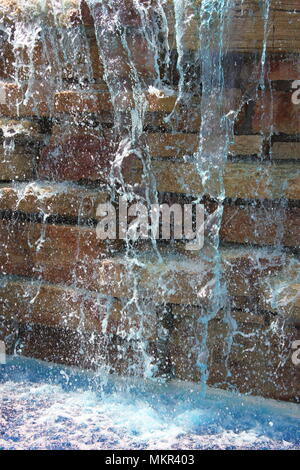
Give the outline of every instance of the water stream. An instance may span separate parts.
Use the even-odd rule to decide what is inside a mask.
[[[61,145],[71,132],[83,130],[97,140],[108,134],[113,151],[109,156],[109,171],[104,176],[100,167],[98,179],[92,183],[92,189],[109,191],[111,200],[116,204],[121,198],[129,203],[160,204],[168,194],[159,194],[157,179],[157,163],[163,160],[157,154],[154,159],[146,140],[149,133],[154,128],[158,139],[161,132],[191,134],[198,137],[197,149],[185,148],[183,161],[191,164],[196,171],[202,190],[192,196],[186,188],[186,200],[195,205],[207,200],[205,247],[190,257],[194,263],[205,261],[213,274],[212,279],[198,295],[208,299],[189,322],[194,341],[191,354],[195,354],[199,372],[198,379],[204,397],[209,376],[209,324],[220,315],[227,329],[226,348],[229,355],[232,344],[241,333],[232,315],[228,289],[224,280],[220,244],[220,231],[225,201],[224,173],[237,119],[243,107],[260,94],[270,91],[267,56],[271,0],[263,2],[260,11],[263,24],[263,43],[247,70],[247,77],[241,84],[238,79],[242,65],[229,48],[231,38],[234,33],[232,26],[235,8],[244,9],[244,2],[232,0],[132,0],[86,1],[92,22],[85,28],[79,20],[69,24],[68,13],[71,9],[81,12],[81,0],[24,1],[19,3],[21,13],[10,12],[12,22],[0,20],[0,35],[12,45],[14,56],[14,73],[11,79],[21,91],[21,98],[17,105],[21,117],[21,108],[31,104],[36,121],[45,126],[42,145],[48,145],[52,134],[47,129],[59,128],[56,145]],[[130,287],[130,296],[122,298],[121,322],[118,326],[118,356],[125,358],[133,354],[134,359],[126,371],[127,375],[163,380],[172,378],[174,373],[165,357],[170,334],[176,323],[168,302],[163,301],[174,287],[166,283],[164,266],[177,250],[178,245],[163,243],[153,236],[145,240],[138,237],[138,226],[136,239],[125,237],[122,257]],[[113,116],[110,123],[101,123],[93,113],[56,116],[55,111],[55,93],[66,90],[89,95],[93,90],[106,91],[107,86],[111,100]],[[139,268],[147,266],[150,260],[156,266],[155,283],[160,289],[160,300],[151,297],[148,290],[140,286]],[[162,117],[159,110],[149,115],[149,100],[157,98],[173,99],[173,104]],[[276,254],[284,256],[281,227],[287,202],[282,201],[276,240]],[[159,323],[159,353],[153,350],[153,345],[147,331],[152,321]],[[19,130],[15,127],[15,135],[3,133],[3,146],[8,155],[13,149]],[[132,165],[141,172],[140,181],[134,183],[127,177]],[[103,65],[103,78],[94,78],[93,63],[96,59]],[[43,186],[45,181],[23,183],[20,200],[29,188]],[[46,240],[43,226],[35,250],[40,250]],[[262,144],[258,166],[264,172],[264,149]],[[91,38],[95,34],[97,57],[91,54]],[[202,271],[194,281],[195,289],[199,289],[203,275]],[[272,124],[263,137],[270,142],[273,134]],[[102,331],[108,344],[111,334],[106,331],[107,319]],[[96,367],[105,367],[105,358],[98,357]],[[197,46],[187,51],[187,41],[194,41]],[[101,261],[97,258],[93,267],[96,273]],[[79,280],[74,272],[73,284],[76,289]],[[273,216],[266,215],[266,224],[273,222]],[[194,38],[189,37],[192,23]],[[68,183],[60,183],[62,192]],[[130,315],[134,309],[135,313],[134,322]],[[41,105],[41,95],[47,101]],[[14,350],[22,352],[20,344]],[[80,260],[80,249],[75,256]],[[67,323],[69,312],[64,312]],[[232,374],[227,364],[227,375]],[[44,223],[49,218],[45,212]],[[103,299],[100,295],[99,308]],[[34,282],[42,282],[42,277]]]

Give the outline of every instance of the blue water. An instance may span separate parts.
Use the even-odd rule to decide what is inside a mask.
[[[0,367],[0,449],[196,449],[300,449],[300,406],[238,395],[223,391],[209,390],[206,399],[201,398],[198,386],[178,383],[165,385],[155,384],[137,380],[108,377],[101,373],[88,373],[77,370],[23,358],[9,358],[7,365]]]

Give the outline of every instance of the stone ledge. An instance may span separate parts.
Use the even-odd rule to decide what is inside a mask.
[[[226,164],[224,176],[225,193],[227,198],[256,199],[278,199],[285,198],[293,200],[300,200],[300,166],[292,164],[261,164],[260,166],[256,163],[229,163]],[[158,192],[164,192],[179,193],[198,196],[202,194],[204,190],[201,181],[201,176],[196,172],[195,164],[166,161],[158,161],[154,160],[152,164],[153,173],[156,177]],[[128,168],[125,176],[126,182],[140,184],[142,183],[142,176],[141,165],[137,160]],[[208,194],[213,197],[218,195],[220,191],[220,186],[218,183],[218,168],[211,168],[211,185]]]
[[[70,185],[64,187],[64,191],[59,191],[59,185],[23,183],[0,184],[0,211],[22,212],[29,217],[42,216],[59,218],[55,223],[62,223],[61,218],[69,218],[73,227],[78,223],[78,219],[98,219],[96,212],[98,204],[107,202],[110,198],[105,192],[90,190],[82,186]],[[228,205],[225,201],[220,236],[222,242],[262,246],[279,245],[290,247],[300,247],[300,211],[299,207],[289,208],[269,207],[263,208],[250,205]]]
[[[0,224],[0,238],[2,249],[0,254],[1,274],[24,276],[55,283],[71,285],[118,298],[131,298],[135,294],[133,286],[138,282],[139,298],[148,298],[159,304],[170,303],[188,305],[207,305],[215,292],[216,285],[213,281],[216,269],[219,269],[213,258],[213,253],[207,248],[191,256],[183,251],[166,251],[162,246],[159,250],[163,260],[161,264],[153,253],[148,253],[142,246],[138,252],[137,264],[119,252],[125,250],[120,240],[108,242],[97,240],[95,229],[83,227],[9,222],[2,220]],[[272,273],[280,273],[286,262],[286,258],[269,249],[237,248],[220,248],[223,272],[221,285],[226,282],[229,293],[235,306],[244,306],[248,299],[261,296],[260,279],[265,279]],[[111,256],[118,251],[119,256]],[[128,266],[133,267],[131,272]]]
[[[121,240],[107,241],[97,240],[96,229],[83,226],[57,225],[52,225],[4,220],[0,220],[0,266],[2,274],[24,276],[35,279],[40,279],[57,284],[62,283],[86,289],[97,290],[97,271],[103,260],[117,251],[122,251],[123,246]]]
[[[99,289],[98,272],[105,258],[114,256],[116,252],[125,252],[125,243],[120,240],[101,241],[97,239],[95,227],[60,224],[47,224],[4,219],[0,223],[0,240],[2,248],[0,252],[0,260],[2,273],[38,278],[51,282],[72,284],[96,291]],[[271,245],[276,239],[276,227],[271,226],[269,232],[263,224],[265,219],[261,213],[262,228],[252,226],[250,215],[245,218],[244,209],[238,208],[225,207],[225,213],[221,233],[221,241],[226,241],[240,243],[250,238],[253,243]],[[167,248],[159,244],[159,250],[162,255],[167,257],[167,262],[172,261],[172,255],[182,268],[182,275],[184,279],[184,263],[191,263],[191,272],[187,271],[187,275],[190,283],[194,272],[197,286],[199,281],[197,271],[193,271],[199,258],[201,261],[201,253],[197,252],[193,255],[185,251],[183,242]],[[247,247],[242,249],[237,246],[232,252],[232,256],[241,261],[248,258],[249,262],[255,253],[263,254],[263,249]],[[149,241],[139,242],[135,249],[141,256],[149,250],[151,245]],[[249,280],[245,284],[241,291],[234,292],[235,282],[232,287],[232,296],[248,297],[248,287],[245,287]],[[288,235],[289,239],[283,238],[287,245],[295,246],[297,235],[292,236],[289,231]],[[230,253],[229,248],[222,248],[226,260]],[[240,303],[242,299],[235,299],[236,306]],[[267,258],[267,253],[271,252],[270,249],[265,251]],[[234,209],[234,216],[231,211],[227,209]],[[209,267],[209,263],[202,268]],[[291,229],[290,224],[286,229]],[[255,275],[259,276],[259,271]],[[114,260],[111,261],[114,266]]]
[[[105,130],[99,134],[92,130],[56,126],[49,145],[43,148],[39,161],[38,174],[41,179],[46,178],[58,181],[77,181],[83,179],[98,180],[107,180],[113,162],[117,155],[118,143],[119,138],[110,130]],[[161,134],[155,133],[148,133],[136,147],[142,151],[149,153],[152,158],[171,158],[182,162],[184,156],[192,156],[197,150],[199,138],[196,134],[165,133]],[[260,154],[263,140],[261,136],[251,135],[253,136],[235,136],[234,142],[230,149],[230,155],[247,155]],[[132,155],[129,149],[128,156],[122,164],[126,166]],[[131,175],[129,171],[129,179]]]
[[[219,319],[210,321],[208,341],[211,346],[209,359],[210,373],[208,383],[212,386],[225,389],[233,389],[245,393],[283,400],[299,401],[298,371],[292,363],[288,354],[290,342],[295,336],[294,330],[290,328],[284,330],[284,339],[269,331],[263,330],[256,325],[253,331],[253,325],[239,323],[239,329],[244,335],[237,336],[226,364],[226,341],[228,329],[223,321]],[[55,327],[49,327],[38,324],[22,324],[0,316],[1,327],[0,332],[0,339],[5,340],[10,352],[21,350],[16,345],[20,347],[23,355],[53,362],[95,369],[102,367],[108,372],[130,376],[130,367],[144,364],[138,354],[138,349],[132,342],[127,342],[119,337],[111,335],[109,343],[102,334],[92,331],[86,332]],[[197,345],[194,328],[197,317],[190,311],[185,319],[177,317],[177,323],[169,342],[167,371],[177,375],[180,379],[199,382],[199,373],[195,363],[195,346]],[[156,345],[150,342],[150,354],[157,365],[158,358],[155,352]],[[268,342],[268,349],[264,348],[266,338]],[[141,366],[140,371],[142,376],[143,370]]]
[[[0,298],[1,314],[7,320],[13,320],[19,323],[44,325],[49,327],[62,328],[79,332],[95,332],[101,335],[120,335],[124,338],[134,339],[138,332],[143,320],[145,323],[145,340],[155,341],[157,337],[158,318],[155,310],[145,310],[143,319],[134,304],[127,304],[126,300],[120,300],[104,296],[88,291],[61,285],[50,284],[45,282],[6,277],[0,279]]]
[[[0,86],[3,88],[5,96],[5,103],[0,105],[0,115],[14,118],[17,116],[21,118],[32,116],[46,117],[63,114],[76,114],[93,113],[98,115],[104,112],[112,112],[112,105],[110,95],[105,85],[94,85],[93,89],[82,91],[68,90],[57,92],[42,81],[37,81],[34,85],[31,97],[25,104],[22,90],[13,82],[0,82]],[[157,112],[171,113],[177,100],[175,93],[170,95],[160,91],[154,94],[145,92],[145,99],[148,105],[147,111],[152,113]],[[116,105],[120,110],[127,111],[135,107],[132,92],[125,89],[123,93],[117,98]]]
[[[193,155],[198,149],[199,143],[199,133],[162,132],[147,132],[144,139],[147,146],[152,157],[169,158],[180,158]],[[260,155],[263,145],[263,136],[259,135],[236,135],[233,137],[234,141],[230,147],[229,155],[233,156],[245,156]],[[59,145],[64,139],[81,136],[99,137],[99,131],[83,126],[77,126],[73,123],[62,123],[53,126],[50,142],[53,145]],[[113,140],[114,135],[112,130],[101,130],[101,135],[105,140],[109,141]]]
[[[98,204],[106,202],[108,197],[106,192],[99,190],[92,190],[76,184],[64,182],[65,183],[53,183],[42,181],[37,181],[29,183],[22,183],[0,184],[0,210],[21,211],[30,214],[39,214],[56,215],[74,217],[95,218],[95,211]]]
[[[204,249],[194,258],[181,254],[165,254],[161,250],[162,262],[159,262],[153,253],[143,253],[136,261],[130,260],[123,255],[104,260],[98,272],[98,290],[103,293],[119,297],[130,297],[135,295],[134,286],[134,279],[138,279],[138,290],[143,297],[150,297],[154,302],[193,305],[203,305],[207,307],[209,303],[209,299],[213,299],[217,285],[212,279],[216,279],[218,266],[214,260],[214,255],[209,248]],[[230,249],[225,248],[220,250],[222,268],[224,273],[222,283],[226,281],[230,297],[253,297],[258,293],[259,285],[259,279],[266,276],[271,272],[279,272],[283,267],[285,262],[283,258],[270,250],[240,248]]]

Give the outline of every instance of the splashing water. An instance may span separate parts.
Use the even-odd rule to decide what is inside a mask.
[[[300,414],[297,405],[287,405],[260,399],[247,398],[219,391],[209,390],[205,399],[199,397],[199,387],[173,384],[158,386],[150,383],[109,378],[82,373],[73,369],[46,365],[40,362],[21,359],[9,360],[8,365],[0,368],[1,413],[0,449],[82,449],[258,449],[299,449],[300,444],[299,425]]]

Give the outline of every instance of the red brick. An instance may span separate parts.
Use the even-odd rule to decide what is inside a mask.
[[[96,137],[93,135],[74,135],[66,138],[62,138],[60,143],[56,145],[54,144],[47,147],[42,151],[38,172],[40,178],[50,178],[57,181],[62,181],[66,180],[77,181],[83,179],[97,179],[106,181],[108,177],[113,159],[113,148],[112,143],[101,137]]]
[[[264,209],[252,207],[226,206],[224,210],[221,232],[221,240],[233,243],[247,243],[259,245],[268,245],[281,244],[287,246],[296,247],[300,246],[300,208],[283,209],[269,208]]]
[[[268,76],[270,80],[278,81],[279,80],[287,81],[288,80],[298,80],[300,76],[300,66],[298,60],[284,56],[280,58],[270,60],[269,65],[269,69]]]
[[[289,134],[296,134],[300,133],[300,106],[292,103],[292,92],[273,91],[271,95],[268,91],[264,95],[260,94],[259,99],[256,104],[252,122],[253,132],[263,132],[267,133],[269,132]]]
[[[110,96],[108,92],[94,92],[92,91],[82,92],[64,91],[56,94],[55,101],[55,112],[65,114],[92,113],[98,113],[102,111],[109,111],[112,109],[110,100]]]

